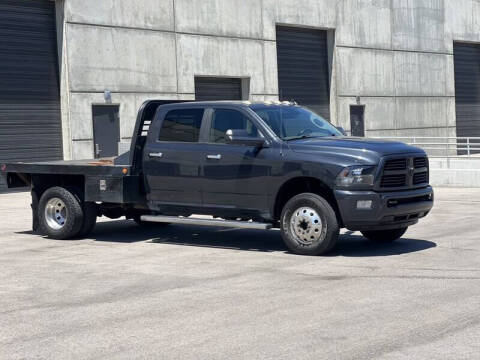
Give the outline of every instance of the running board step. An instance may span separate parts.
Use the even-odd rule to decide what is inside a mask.
[[[194,225],[214,226],[223,227],[241,228],[248,229],[260,229],[264,230],[272,228],[272,224],[267,223],[263,223],[248,221],[224,220],[213,219],[207,218],[183,217],[170,216],[158,215],[144,215],[140,217],[142,221],[150,222],[171,223]]]

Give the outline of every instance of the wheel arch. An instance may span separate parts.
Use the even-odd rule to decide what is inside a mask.
[[[333,191],[330,187],[318,178],[307,176],[299,176],[288,180],[282,184],[276,194],[273,209],[273,216],[275,220],[279,220],[284,205],[293,197],[299,194],[307,192],[314,193],[322,197],[331,205],[335,212],[339,224],[343,227],[343,223],[336,199],[335,198]]]
[[[39,221],[37,211],[40,199],[45,192],[50,188],[57,186],[63,187],[71,190],[82,200],[83,200],[85,184],[85,179],[83,175],[73,175],[51,174],[32,174],[30,177],[30,186],[32,201],[31,205],[32,209],[32,227],[33,231],[37,231],[39,228]]]
[[[85,184],[85,177],[82,175],[75,175],[53,174],[32,174],[31,179],[31,189],[36,195],[40,199],[44,192],[50,188],[57,186],[69,189],[74,189],[76,194],[82,198],[84,194]]]

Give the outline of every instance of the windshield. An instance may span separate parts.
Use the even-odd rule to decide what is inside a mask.
[[[284,140],[290,140],[303,138],[335,136],[342,136],[342,133],[327,121],[320,116],[307,109],[298,106],[272,105],[257,105],[250,108],[275,132],[277,136]]]

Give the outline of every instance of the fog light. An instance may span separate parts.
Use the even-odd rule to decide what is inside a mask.
[[[372,200],[361,200],[357,201],[357,209],[368,210],[372,208]]]

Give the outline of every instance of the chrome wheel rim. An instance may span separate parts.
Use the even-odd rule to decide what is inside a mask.
[[[51,198],[47,203],[45,209],[45,217],[47,225],[51,228],[55,230],[61,229],[65,225],[67,218],[67,212],[65,204],[61,199],[57,198]]]
[[[296,241],[302,245],[311,245],[314,243],[319,241],[322,235],[323,225],[320,217],[316,210],[309,207],[301,207],[294,211],[292,214],[290,222],[290,228],[292,233],[296,239]]]

